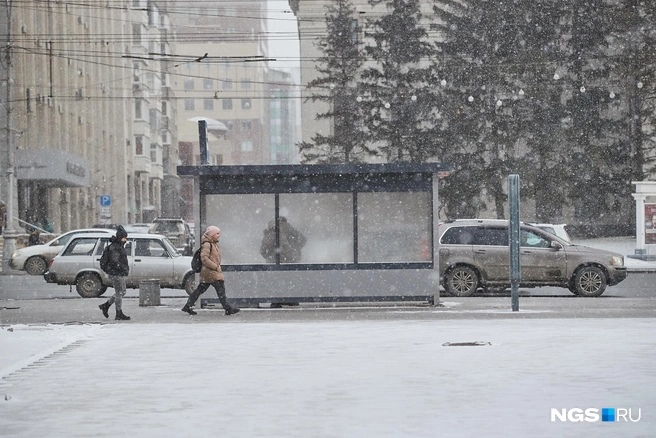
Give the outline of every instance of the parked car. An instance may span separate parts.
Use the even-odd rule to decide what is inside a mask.
[[[588,297],[599,297],[608,286],[616,285],[625,279],[627,274],[623,256],[617,253],[573,244],[541,229],[522,223],[520,227],[520,245],[521,287],[555,286],[568,288],[573,294]],[[510,288],[510,273],[508,227],[508,221],[471,219],[446,222],[439,225],[439,259],[441,282],[447,293],[458,296],[470,296],[480,288]]]
[[[12,269],[24,271],[31,275],[43,275],[48,268],[50,262],[62,249],[74,235],[84,233],[105,233],[112,236],[116,231],[109,229],[90,228],[88,229],[80,229],[67,232],[55,238],[44,244],[24,247],[14,252],[9,259],[9,265]]]
[[[539,223],[535,224],[529,224],[555,235],[571,244],[571,240],[568,233],[566,229],[566,224],[556,224]]]
[[[125,246],[128,256],[130,271],[126,281],[128,288],[137,288],[142,280],[158,279],[162,288],[184,289],[190,295],[195,287],[195,275],[191,268],[191,257],[183,256],[165,236],[150,234],[129,234]],[[88,298],[101,296],[111,284],[109,278],[100,268],[100,259],[104,249],[110,242],[110,236],[104,233],[76,234],[51,262],[49,269],[43,276],[48,283],[75,285],[79,295]]]
[[[149,233],[149,231],[152,225],[151,223],[135,223],[133,224],[129,224],[128,226],[136,230],[135,231],[135,232],[142,233]]]
[[[193,255],[194,239],[194,235],[185,221],[181,218],[156,218],[153,223],[148,233],[165,235],[174,244],[178,251],[185,255]]]
[[[111,223],[109,224],[95,224],[94,223],[93,228],[98,228],[111,229],[116,230],[120,226],[122,226],[128,234],[133,233],[137,233],[141,232],[140,230],[136,228],[131,225],[115,224]]]

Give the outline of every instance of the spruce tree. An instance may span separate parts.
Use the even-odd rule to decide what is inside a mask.
[[[322,54],[317,63],[317,70],[321,75],[308,83],[307,87],[311,92],[307,100],[324,102],[330,106],[330,110],[316,115],[317,120],[330,120],[332,124],[332,131],[329,136],[319,133],[312,137],[312,142],[304,142],[299,145],[303,163],[339,163],[360,162],[377,153],[367,146],[361,118],[361,112],[358,95],[357,79],[365,59],[359,47],[356,13],[350,0],[333,0],[326,8],[325,16],[327,31],[318,41],[317,45]]]
[[[394,0],[390,1],[370,0],[371,5],[387,9],[379,17],[368,20],[368,31],[364,33],[368,43],[364,50],[371,64],[363,72],[361,77],[362,103],[365,124],[372,139],[380,150],[385,160],[389,162],[399,161],[422,162],[434,155],[435,139],[431,135],[433,112],[430,96],[433,89],[429,59],[432,53],[422,15],[419,0]]]
[[[440,53],[438,69],[442,78],[444,100],[442,104],[443,131],[451,147],[445,151],[443,160],[454,164],[457,170],[446,182],[442,195],[450,217],[478,215],[481,209],[489,208],[483,201],[488,197],[493,201],[497,216],[503,219],[506,202],[505,186],[507,174],[518,171],[521,160],[518,152],[521,141],[520,131],[526,127],[527,115],[531,114],[529,102],[524,99],[527,73],[517,58],[525,57],[526,36],[522,24],[525,16],[515,4],[473,0],[465,3],[453,3],[435,2],[436,21],[433,27],[442,37],[435,44]],[[460,188],[464,186],[470,190],[463,195]],[[463,185],[465,178],[473,180]]]

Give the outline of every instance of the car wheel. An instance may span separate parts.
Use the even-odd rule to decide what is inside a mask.
[[[444,287],[447,293],[451,295],[464,297],[473,295],[478,288],[479,280],[478,275],[475,270],[468,266],[456,266],[446,274]]]
[[[187,294],[190,295],[192,294],[196,287],[195,276],[194,274],[188,274],[185,278],[183,282],[183,287]]]
[[[79,295],[84,298],[93,298],[101,296],[105,292],[107,288],[102,282],[101,278],[96,274],[92,272],[85,272],[78,277],[76,281],[76,289]]]
[[[47,268],[47,264],[46,260],[39,256],[34,256],[27,259],[24,265],[24,268],[27,273],[31,275],[42,275],[46,272]]]
[[[567,287],[570,291],[573,294],[578,296],[579,294],[578,290],[577,289],[574,284],[574,282],[575,281],[571,280],[568,285]]]
[[[607,277],[603,270],[595,266],[585,266],[576,271],[574,278],[574,287],[576,291],[575,294],[584,297],[597,297],[603,294],[607,285]]]

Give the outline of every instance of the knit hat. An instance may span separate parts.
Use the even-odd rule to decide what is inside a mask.
[[[120,241],[123,237],[127,238],[128,234],[127,232],[122,225],[120,225],[117,227],[116,234],[116,239]]]
[[[208,227],[207,227],[204,233],[204,236],[208,237],[216,233],[220,232],[220,229],[216,226],[210,226]]]

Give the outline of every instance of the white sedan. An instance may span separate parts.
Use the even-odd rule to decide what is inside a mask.
[[[129,234],[125,247],[128,256],[129,274],[126,279],[127,288],[139,288],[140,281],[158,279],[162,288],[184,289],[190,295],[195,288],[195,274],[191,268],[191,257],[183,256],[165,236],[152,234]],[[44,277],[47,282],[63,285],[75,285],[79,295],[85,298],[97,297],[103,294],[111,283],[107,275],[100,268],[100,259],[104,249],[110,243],[110,236],[100,233],[75,235],[52,262]]]
[[[67,232],[44,244],[25,247],[14,252],[9,259],[9,265],[12,269],[24,271],[31,275],[43,275],[47,270],[50,262],[70,240],[72,236],[82,233],[106,233],[112,235],[117,231],[110,229],[101,229],[92,228],[88,229],[80,229]]]

